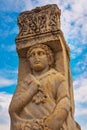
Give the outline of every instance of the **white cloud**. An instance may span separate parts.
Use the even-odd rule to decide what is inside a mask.
[[[13,70],[9,70],[8,67],[7,68],[0,70],[0,88],[7,87],[12,85],[16,85],[17,81],[17,77],[18,71],[17,69]]]
[[[76,118],[78,123],[80,124],[81,128],[81,130],[86,130],[87,128],[87,123],[86,125],[87,117],[87,75],[85,71],[83,74],[77,76],[73,83],[74,89],[74,94],[75,100],[74,98],[75,104],[75,118]],[[80,62],[77,64],[82,64]]]
[[[62,10],[62,16],[61,18],[62,22],[61,20],[62,24],[62,30],[64,31],[67,41],[69,37],[70,38],[73,38],[71,39],[76,38],[79,40],[80,40],[80,44],[83,43],[85,43],[87,39],[85,36],[87,34],[87,30],[83,27],[86,26],[85,22],[87,19],[87,15],[86,17],[87,11],[86,5],[87,3],[85,0],[80,0],[78,4],[78,0],[70,1],[66,0],[68,1],[66,1],[60,5],[60,6]],[[66,8],[69,4],[70,6],[70,10],[66,9]],[[72,21],[74,24],[74,26],[71,25]],[[79,38],[78,36],[81,34],[81,35]]]
[[[82,108],[76,107],[75,112],[77,117],[78,116],[87,116],[87,106],[86,108]]]
[[[68,44],[70,48],[71,55],[70,56],[71,59],[75,59],[77,57],[82,54],[84,47],[78,46],[80,45],[75,46],[74,42],[72,45],[72,42]]]
[[[2,8],[0,10],[3,11],[12,11],[17,12],[22,9],[23,9],[24,5],[24,0],[19,1],[21,0],[15,0],[15,3],[14,0],[4,0],[2,1],[0,0],[1,2],[0,1]]]
[[[5,69],[1,69],[0,72],[0,78],[3,79],[8,79],[12,80],[13,78],[13,80],[17,79],[18,69],[15,68],[14,70],[12,66],[11,67],[7,66],[6,65]]]
[[[10,103],[12,97],[13,96],[6,93],[1,93],[0,91],[0,130],[10,130],[10,120],[8,112],[9,103]]]
[[[0,124],[0,130],[10,130],[10,128],[9,124],[5,125],[7,124]]]
[[[79,125],[80,123],[81,129],[82,130],[86,130],[87,128],[87,107],[83,107],[85,106],[83,104],[82,107],[79,105],[81,104],[77,105],[76,104],[75,111],[75,119],[78,120]]]
[[[82,130],[87,130],[87,124],[85,124],[82,126]]]
[[[87,67],[87,60],[85,54],[84,57],[84,63],[83,60],[81,60],[77,62],[75,67],[74,70],[75,72],[76,70],[79,74],[79,71],[81,74],[81,71],[86,71]]]
[[[77,78],[74,82],[75,94],[75,98],[76,102],[81,103],[85,103],[86,102],[87,104],[87,77],[84,77],[82,74],[82,76]],[[75,87],[76,87],[76,88],[75,89]]]
[[[82,130],[86,130],[87,126],[86,124],[87,116],[87,74],[85,73],[82,74],[78,76],[80,77],[77,77],[73,83],[74,87],[75,102],[75,116],[77,119],[78,121],[79,119],[80,125]],[[84,118],[84,122],[83,120]]]
[[[16,80],[12,79],[8,79],[3,77],[0,77],[0,88],[13,85],[16,84]]]
[[[24,5],[24,10],[30,10],[34,8],[34,6],[32,2],[32,0],[23,0],[23,2],[25,6]]]

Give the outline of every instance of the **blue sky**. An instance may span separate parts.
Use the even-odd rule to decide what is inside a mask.
[[[0,0],[0,60],[1,58],[0,65],[0,130],[10,130],[10,126],[9,125],[10,121],[8,113],[8,107],[11,100],[11,98],[16,87],[17,82],[18,70],[18,57],[16,51],[15,39],[18,33],[19,29],[18,30],[17,19],[18,15],[23,11],[28,10],[30,10],[38,6],[42,6],[48,4],[57,4],[58,6],[61,10],[61,28],[64,34],[66,41],[70,48],[71,59],[70,63],[71,67],[73,82],[74,90],[75,106],[75,119],[78,121],[82,128],[82,130],[86,130],[87,128],[87,1],[85,0],[20,0]]]

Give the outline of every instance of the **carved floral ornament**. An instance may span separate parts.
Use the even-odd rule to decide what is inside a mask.
[[[32,36],[34,34],[36,34],[50,32],[59,30],[60,24],[60,20],[59,22],[60,16],[60,11],[57,6],[53,5],[55,6],[52,6],[48,5],[44,11],[42,7],[35,8],[37,9],[30,11],[32,12],[28,11],[27,11],[23,13],[21,13],[18,19],[19,29],[20,29],[19,36],[23,36],[27,35]]]

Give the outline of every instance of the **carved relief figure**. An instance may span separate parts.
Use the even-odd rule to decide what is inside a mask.
[[[31,46],[27,52],[27,58],[29,65],[29,66],[31,69],[31,73],[28,74],[23,80],[19,82],[11,102],[9,110],[11,118],[11,130],[80,130],[80,128],[79,127],[70,114],[70,94],[69,89],[67,85],[65,77],[57,71],[55,69],[55,64],[54,66],[55,61],[53,49],[48,46],[44,44],[37,44],[32,46]]]

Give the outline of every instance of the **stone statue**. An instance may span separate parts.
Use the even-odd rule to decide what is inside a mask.
[[[71,78],[69,66],[69,49],[64,40],[62,32],[58,30],[56,30],[55,26],[57,26],[56,21],[57,20],[58,21],[57,15],[58,11],[58,7],[55,5],[47,5],[47,6],[40,8],[39,7],[34,10],[30,12],[26,12],[19,17],[21,17],[26,18],[28,19],[23,22],[26,24],[21,23],[19,19],[19,23],[21,27],[19,35],[16,40],[17,45],[17,49],[19,56],[20,61],[19,62],[19,76],[18,83],[17,87],[10,104],[9,111],[11,119],[11,130],[80,130],[80,126],[74,120],[73,115],[74,111],[73,96],[73,91]],[[45,18],[43,18],[44,11],[48,11],[48,12],[52,11],[53,9],[55,14],[51,13],[46,14],[51,15],[51,23],[49,27],[50,29],[47,30],[47,25],[42,26],[42,22],[37,21],[38,17],[41,19],[46,23],[46,16],[45,14]],[[32,25],[30,28],[31,21],[30,23],[30,19],[34,19],[36,18],[36,21],[33,21],[34,26]],[[23,31],[24,25],[26,25],[25,31]],[[35,15],[38,11],[38,16]],[[59,29],[61,27],[59,26],[58,26]],[[33,15],[33,16],[30,14],[35,14]],[[23,16],[26,15],[26,17],[27,18]],[[30,29],[32,28],[34,27],[34,29]],[[39,24],[41,25],[40,27]]]

